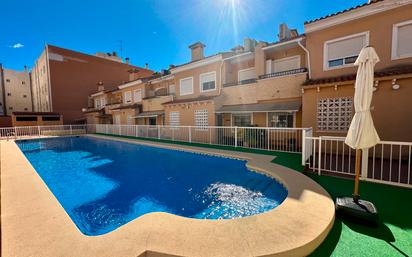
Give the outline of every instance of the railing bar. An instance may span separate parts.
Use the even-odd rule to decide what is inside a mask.
[[[402,145],[400,145],[399,148],[399,161],[398,176],[398,181],[400,184],[401,176],[401,162],[402,160],[401,155],[402,149]]]
[[[389,181],[392,181],[392,158],[393,146],[391,143],[390,147],[391,145],[390,150],[390,166],[389,177]]]

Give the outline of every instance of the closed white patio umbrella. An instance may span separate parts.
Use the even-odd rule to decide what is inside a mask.
[[[379,58],[374,48],[370,46],[367,46],[362,49],[355,63],[358,67],[355,85],[354,105],[355,109],[355,114],[352,120],[345,142],[347,145],[356,150],[356,166],[355,183],[353,196],[353,200],[349,198],[345,198],[337,199],[337,209],[342,206],[352,208],[352,214],[359,211],[360,216],[365,216],[365,213],[370,213],[377,214],[376,209],[371,202],[364,201],[360,202],[359,189],[359,182],[361,163],[361,154],[363,149],[367,149],[376,145],[380,140],[373,123],[370,108],[373,94],[374,72],[374,68],[377,62],[379,62]]]

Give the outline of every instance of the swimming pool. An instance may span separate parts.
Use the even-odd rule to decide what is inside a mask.
[[[19,147],[77,226],[85,235],[98,235],[107,233],[142,215],[152,212],[166,212],[186,217],[202,219],[228,219],[249,216],[267,211],[279,205],[287,196],[287,189],[275,180],[265,175],[248,170],[245,165],[246,161],[135,144],[89,137],[66,137],[35,140],[17,141]]]

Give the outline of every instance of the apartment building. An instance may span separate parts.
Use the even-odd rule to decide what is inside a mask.
[[[347,133],[354,111],[353,104],[354,86],[357,68],[354,63],[361,49],[369,44],[375,48],[380,60],[375,69],[375,81],[372,108],[372,114],[376,128],[381,138],[385,140],[393,140],[412,141],[412,109],[410,105],[412,93],[412,1],[381,0],[379,1],[372,1],[356,7],[310,21],[305,23],[306,46],[310,54],[311,79],[303,83],[303,114],[302,127],[313,127],[316,135],[326,135],[343,136]]]
[[[23,71],[19,71],[8,69],[3,68],[0,63],[0,116],[10,116],[13,112],[20,111],[32,111],[32,101],[30,83],[30,74],[26,66]]]
[[[44,50],[36,61],[32,71],[33,110],[37,112],[57,112],[63,115],[64,123],[71,123],[80,122],[84,119],[82,108],[88,106],[87,97],[94,93],[97,87],[107,90],[111,90],[116,89],[118,85],[129,81],[131,74],[136,79],[142,77],[147,77],[152,75],[153,71],[146,68],[142,68],[130,65],[127,60],[124,64],[116,53],[108,54],[99,53],[95,56],[82,53],[50,45],[46,45]]]
[[[94,94],[90,95],[89,106],[83,110],[87,119],[87,122],[93,124],[127,124],[150,125],[163,125],[165,119],[163,103],[172,101],[175,94],[174,77],[166,71],[162,71],[149,77],[133,80],[133,76],[130,77],[131,81],[120,85],[114,90],[106,91],[102,89]]]

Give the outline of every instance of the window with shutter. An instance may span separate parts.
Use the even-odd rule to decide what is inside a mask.
[[[398,59],[412,57],[412,20],[411,20],[396,24],[393,25],[392,44],[392,58],[393,60]]]
[[[216,72],[209,72],[211,73],[206,73],[200,74],[199,80],[200,82],[200,88],[201,92],[203,92],[212,91],[216,89]]]
[[[186,95],[193,94],[193,77],[188,77],[190,78],[185,78],[180,80],[180,94],[181,96]]]
[[[332,40],[325,42],[324,47],[324,68],[325,70],[337,68],[353,66],[353,64],[356,60],[362,48],[369,44],[369,32],[364,32],[362,33],[356,34]]]

